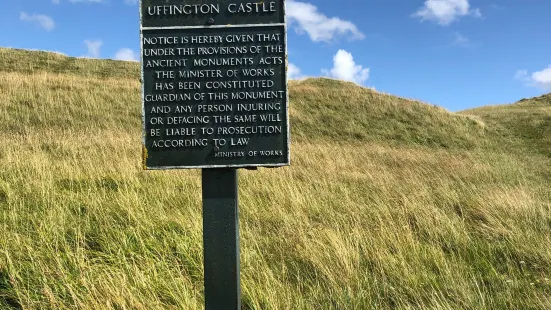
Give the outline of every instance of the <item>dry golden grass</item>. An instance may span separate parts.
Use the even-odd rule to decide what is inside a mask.
[[[291,83],[292,166],[283,168],[239,172],[243,309],[551,309],[551,174],[549,157],[496,127],[498,120],[457,115],[438,108],[382,94],[345,83],[318,79]],[[141,167],[141,115],[139,81],[132,77],[20,70],[14,67],[0,75],[1,142],[0,155],[0,309],[203,309],[200,171],[143,171]],[[102,61],[73,60],[78,65],[103,67]],[[15,59],[18,51],[1,51]]]

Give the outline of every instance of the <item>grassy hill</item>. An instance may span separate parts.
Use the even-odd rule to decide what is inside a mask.
[[[434,106],[381,93],[349,83],[323,79],[290,82],[292,141],[292,163],[290,167],[239,172],[242,287],[244,309],[550,309],[551,301],[551,162],[549,129],[551,110],[548,96],[503,106],[493,106],[455,113]],[[0,150],[0,309],[203,309],[200,171],[143,171],[141,167],[141,109],[138,63],[70,58],[59,54],[0,48],[0,103],[2,143]]]
[[[547,94],[539,97],[528,99],[523,99],[514,104],[489,106],[463,111],[462,113],[479,116],[498,131],[504,137],[510,141],[512,139],[521,146],[527,147],[531,151],[538,152],[547,157],[551,157],[551,94]]]

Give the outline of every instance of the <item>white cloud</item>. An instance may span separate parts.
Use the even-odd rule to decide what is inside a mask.
[[[536,86],[545,90],[550,91],[551,91],[551,65],[549,65],[548,68],[532,73],[532,77],[531,75],[532,80]]]
[[[61,3],[60,2],[60,0],[52,0],[52,3],[57,4]]]
[[[353,82],[359,84],[361,84],[369,78],[370,68],[364,68],[360,65],[356,65],[354,60],[352,54],[344,50],[340,49],[335,55],[333,59],[334,64],[332,69],[328,70],[326,69],[321,69],[324,74],[334,78]]]
[[[299,80],[304,79],[307,77],[303,75],[302,76],[300,68],[295,65],[291,63],[288,64],[287,73],[287,78],[290,80]]]
[[[139,57],[138,56],[132,49],[126,48],[120,48],[116,53],[114,58],[117,60],[132,61],[139,61]]]
[[[87,52],[88,53],[81,57],[94,58],[99,58],[100,54],[100,49],[103,44],[103,42],[99,40],[85,40],[84,43],[86,44],[87,48]]]
[[[534,72],[530,75],[527,70],[519,70],[515,73],[514,78],[518,80],[522,81],[528,86],[536,87],[541,89],[545,91],[551,91],[551,64],[548,67],[542,70]]]
[[[37,24],[41,27],[48,31],[50,31],[54,29],[55,28],[55,24],[54,20],[50,17],[46,15],[34,14],[30,15],[24,12],[20,12],[20,19],[23,21]]]
[[[289,25],[297,24],[295,30],[299,33],[307,33],[312,41],[317,42],[331,42],[338,36],[346,36],[350,39],[362,39],[365,37],[352,22],[343,20],[336,17],[332,17],[330,18],[318,12],[317,7],[309,3],[300,2],[293,0],[288,0],[286,3],[286,12]]]
[[[434,21],[443,26],[447,26],[459,18],[465,16],[471,15],[477,17],[481,17],[483,13],[478,9],[470,10],[470,5],[468,0],[426,0],[423,7],[422,7],[411,16],[421,18],[421,20],[427,20]]]

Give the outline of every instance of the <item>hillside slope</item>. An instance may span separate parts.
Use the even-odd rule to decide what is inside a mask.
[[[291,81],[290,86],[292,129],[293,138],[299,140],[330,140],[336,143],[350,141],[379,142],[449,148],[471,148],[477,146],[484,135],[484,126],[472,118],[453,114],[441,108],[418,102],[376,92],[350,83],[321,78],[302,81]],[[48,116],[66,119],[72,122],[88,123],[92,126],[107,126],[97,118],[91,123],[89,117],[111,117],[89,107],[90,102],[75,99],[85,95],[81,93],[86,85],[74,85],[93,83],[91,89],[112,88],[123,91],[121,84],[128,84],[134,87],[139,86],[139,63],[105,60],[99,61],[95,60],[69,57],[54,53],[6,49],[0,48],[0,57],[3,61],[1,70],[14,77],[24,74],[31,74],[37,78],[42,77],[47,91],[35,95],[34,101],[48,103],[43,98],[54,94],[66,102],[57,107],[53,106],[47,107]],[[126,118],[130,118],[128,126],[134,125],[141,119],[134,113],[141,113],[139,93],[133,93],[129,100],[135,104],[126,105],[117,115]],[[98,91],[95,105],[99,107],[105,102],[115,102],[116,92],[104,94]],[[17,114],[30,118],[37,118],[37,111],[34,105],[21,113],[9,113],[12,117]],[[20,109],[26,105],[23,98],[16,98],[21,101],[13,103],[12,109]],[[50,126],[58,126],[60,121],[43,119]],[[17,126],[28,128],[29,123],[13,120]],[[80,78],[77,83],[75,79],[70,87],[66,81],[71,78]],[[8,91],[9,84],[4,83],[4,91]],[[67,96],[61,95],[68,92],[72,93]],[[126,122],[122,118],[118,122]],[[132,116],[127,114],[134,111]]]
[[[551,157],[551,94],[548,94],[529,99],[523,99],[518,102],[513,104],[488,106],[462,111],[461,114],[468,115],[476,115],[495,128],[496,132],[499,132],[501,136],[506,136],[512,138],[515,142],[528,148],[531,150],[540,152],[542,155]]]
[[[518,134],[545,130],[547,108],[526,105],[519,108],[531,122],[515,123],[517,109],[479,110],[456,114],[434,106],[381,93],[352,84],[326,79],[312,79],[290,82],[292,141],[292,163],[290,167],[239,172],[242,295],[245,309],[551,309],[551,198],[550,157],[545,155],[545,136]],[[2,145],[0,153],[0,309],[203,309],[200,171],[143,171],[141,167],[141,117],[139,69],[138,63],[70,58],[62,55],[0,48],[0,128]]]

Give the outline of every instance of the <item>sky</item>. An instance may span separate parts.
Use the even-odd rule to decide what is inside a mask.
[[[326,77],[350,81],[386,93],[438,105],[454,112],[484,105],[505,104],[551,92],[551,0],[541,0],[325,0],[309,1],[287,0],[286,8],[288,33],[289,78]],[[7,47],[53,51],[76,57],[105,58],[139,62],[140,37],[139,32],[139,9],[137,0],[1,0],[4,4],[0,14],[0,46]]]

